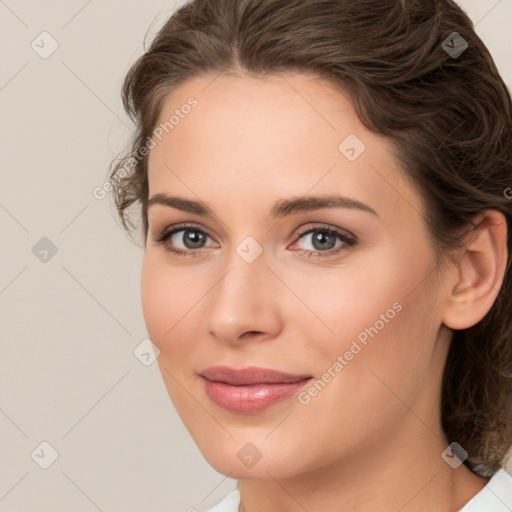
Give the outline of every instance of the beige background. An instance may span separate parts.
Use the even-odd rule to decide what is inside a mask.
[[[178,3],[170,1],[73,0],[31,1],[0,0],[1,65],[0,69],[1,149],[0,225],[2,249],[0,253],[0,324],[2,356],[0,360],[0,511],[54,511],[204,511],[231,490],[235,482],[219,474],[204,461],[171,405],[156,364],[145,367],[132,353],[147,335],[140,306],[139,278],[142,250],[131,244],[117,224],[108,199],[95,199],[92,191],[106,182],[108,162],[125,147],[130,125],[121,107],[120,84],[129,66],[142,51],[143,37],[152,23],[152,33],[167,19]],[[508,86],[512,85],[512,0],[460,0],[460,5],[470,13],[478,32],[489,47]],[[46,470],[38,465],[51,462],[51,448],[39,445],[46,440],[58,453],[58,459]],[[59,48],[45,60],[30,46],[33,40],[39,53],[50,50],[53,38]],[[51,35],[38,37],[44,30]]]

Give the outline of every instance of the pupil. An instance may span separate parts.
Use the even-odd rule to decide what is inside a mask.
[[[332,234],[324,232],[317,232],[317,235],[313,236],[313,246],[317,249],[333,248],[335,244],[335,238]],[[327,247],[325,243],[327,239]]]
[[[185,245],[189,248],[194,248],[201,247],[201,243],[204,242],[204,234],[193,231],[186,231],[184,237],[184,241]],[[188,244],[190,243],[191,245]]]

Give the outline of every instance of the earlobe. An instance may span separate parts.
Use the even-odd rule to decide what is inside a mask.
[[[498,294],[504,279],[507,261],[507,225],[505,217],[499,211],[491,210],[479,215],[475,220],[475,228],[467,235],[465,249],[454,272],[458,272],[456,284],[451,286],[443,315],[443,324],[452,329],[459,330],[468,328],[478,323],[490,310]]]

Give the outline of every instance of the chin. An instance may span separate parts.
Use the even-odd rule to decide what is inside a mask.
[[[253,444],[251,442],[231,440],[223,445],[219,443],[213,448],[214,443],[208,441],[206,447],[198,443],[199,448],[204,458],[213,469],[222,474],[234,479],[248,479],[269,480],[273,478],[282,479],[288,478],[297,472],[298,468],[282,454],[278,446],[267,445],[265,449],[257,450],[258,441]]]

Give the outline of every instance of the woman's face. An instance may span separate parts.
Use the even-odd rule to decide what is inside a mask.
[[[141,279],[142,304],[149,336],[161,351],[158,361],[170,398],[204,456],[215,469],[234,478],[283,478],[333,464],[367,460],[387,443],[416,436],[418,441],[438,429],[437,399],[450,331],[442,324],[442,290],[434,278],[435,264],[423,220],[421,199],[406,182],[385,140],[364,128],[347,97],[315,77],[291,73],[262,80],[224,76],[195,78],[168,96],[162,110],[149,155],[149,229]],[[291,378],[260,372],[241,373],[210,370],[222,366],[233,370],[263,368],[291,374]],[[162,232],[174,231],[163,243],[154,242]]]

